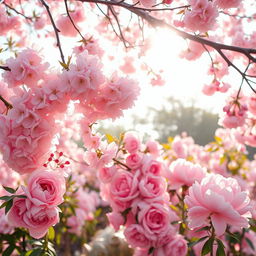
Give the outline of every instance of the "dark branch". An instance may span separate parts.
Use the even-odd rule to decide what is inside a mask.
[[[72,23],[73,26],[76,31],[78,32],[82,39],[85,44],[86,40],[83,35],[82,35],[80,31],[74,22],[70,14],[68,7],[67,0],[64,0],[65,6],[66,11],[71,23]]]
[[[2,69],[6,71],[11,71],[11,69],[7,66],[0,66],[0,69]]]
[[[11,109],[13,108],[12,104],[7,101],[0,95],[0,99],[4,104],[6,106],[7,110],[10,109]]]
[[[29,21],[33,21],[33,18],[31,17],[26,16],[24,13],[20,12],[11,6],[7,4],[4,2],[2,3],[9,9],[13,11],[17,14],[23,17]]]
[[[226,50],[237,52],[244,54],[249,59],[254,62],[256,62],[256,58],[251,55],[252,54],[256,54],[256,49],[249,48],[245,48],[214,42],[198,36],[180,30],[162,20],[149,15],[146,9],[137,9],[137,7],[135,7],[126,3],[122,2],[109,1],[101,0],[78,0],[76,1],[85,2],[90,2],[99,4],[103,4],[109,6],[118,6],[126,9],[139,16],[148,22],[150,25],[154,27],[158,27],[167,28],[173,31],[178,35],[185,39],[188,39],[211,47],[217,50],[217,49]]]
[[[52,16],[51,12],[50,11],[49,5],[43,0],[39,0],[46,9],[47,12],[49,17],[54,30],[57,42],[57,46],[59,49],[60,55],[63,63],[66,64],[64,55],[62,50],[61,43],[59,38],[59,34],[60,30],[57,28]]]

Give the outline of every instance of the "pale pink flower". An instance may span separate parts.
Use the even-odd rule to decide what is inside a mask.
[[[191,11],[186,11],[184,18],[184,22],[185,26],[186,27],[193,31],[196,31],[205,32],[213,28],[214,24],[215,24],[218,13],[216,6],[211,2],[207,0],[194,0],[189,2],[191,2]]]
[[[190,186],[196,181],[201,182],[201,181],[206,175],[207,171],[198,164],[194,164],[190,162],[183,159],[179,159],[175,161],[170,165],[170,170],[167,174],[167,177],[169,180],[170,189],[177,189],[183,186]]]
[[[214,2],[221,8],[229,8],[238,7],[241,2],[243,1],[241,0],[215,0]]]
[[[189,228],[193,229],[207,225],[209,225],[209,219],[210,219],[217,235],[219,236],[225,233],[228,224],[240,228],[246,228],[249,226],[248,222],[248,218],[252,214],[248,213],[251,209],[250,200],[246,191],[242,191],[236,180],[232,178],[225,178],[220,175],[211,174],[204,178],[201,183],[195,182],[189,189],[189,194],[185,197],[185,202],[188,206],[188,214]]]

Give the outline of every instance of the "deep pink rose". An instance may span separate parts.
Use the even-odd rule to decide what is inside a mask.
[[[32,173],[28,180],[28,185],[24,190],[27,196],[31,201],[34,205],[57,206],[63,202],[63,196],[66,190],[65,185],[65,179],[61,173],[56,171],[43,170],[39,170]]]
[[[137,224],[133,224],[131,225],[125,229],[124,234],[128,243],[133,247],[148,248],[151,246],[150,240],[145,236],[145,232],[142,226]]]

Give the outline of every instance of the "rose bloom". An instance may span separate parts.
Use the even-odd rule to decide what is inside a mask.
[[[189,188],[189,193],[185,198],[185,202],[188,207],[188,226],[192,229],[204,226],[205,225],[209,225],[209,217],[218,236],[219,236],[225,233],[228,224],[238,228],[246,228],[249,226],[248,219],[251,215],[249,211],[251,210],[250,201],[247,191],[241,191],[241,188],[236,180],[232,178],[226,178],[218,174],[212,174],[205,177],[200,183],[196,182]]]
[[[31,236],[37,239],[42,238],[47,232],[49,227],[55,225],[59,220],[59,211],[57,207],[53,207],[49,208],[42,206],[37,206],[33,205],[29,199],[19,198],[15,198],[13,201],[13,205],[9,212],[7,216],[9,223],[15,227],[23,227],[28,229]]]
[[[132,247],[149,248],[151,244],[149,239],[145,236],[145,232],[142,226],[137,224],[133,224],[131,225],[125,229],[124,234],[128,243],[132,246]]]
[[[65,183],[65,179],[63,176],[63,174],[57,171],[41,170],[37,170],[31,174],[28,180],[28,185],[24,190],[27,196],[31,201],[35,205],[57,206],[63,202],[63,196],[66,190]]]
[[[170,165],[170,170],[167,174],[167,178],[169,179],[170,187],[170,189],[177,189],[184,185],[186,186],[190,186],[196,181],[200,182],[206,175],[206,170],[203,168],[198,164],[194,164],[190,162],[183,159],[179,159],[175,161]]]
[[[162,177],[152,175],[154,174],[148,173],[140,180],[139,184],[139,188],[140,192],[143,197],[148,198],[155,199],[161,197],[165,192],[167,188],[167,184],[165,179]]]
[[[141,209],[138,214],[138,221],[143,227],[145,231],[145,236],[146,236],[151,240],[157,240],[157,239],[160,234],[162,235],[169,231],[168,227],[169,227],[171,219],[170,212],[169,208],[166,206],[162,204],[158,203],[153,203],[149,204],[142,202],[141,202],[139,206]]]
[[[139,195],[138,184],[138,179],[139,171],[134,174],[133,174],[127,171],[117,171],[113,177],[110,184],[109,191],[109,197],[110,203],[114,210],[121,211],[125,210],[127,208],[131,205],[131,201]]]
[[[140,148],[140,141],[136,134],[133,132],[127,132],[124,137],[124,146],[126,150],[130,153],[136,153]]]
[[[165,254],[163,255],[168,256],[186,256],[187,254],[188,249],[187,242],[184,238],[184,237],[180,235],[176,235],[171,241],[164,246],[164,250]]]

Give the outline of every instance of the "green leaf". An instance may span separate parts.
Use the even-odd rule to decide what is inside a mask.
[[[249,238],[245,238],[246,241],[253,251],[255,250],[255,248],[252,242]]]
[[[24,199],[28,197],[25,195],[17,195],[14,197],[20,198],[24,198]]]
[[[228,231],[226,232],[228,236],[229,236],[235,240],[237,241],[235,242],[240,242],[240,241],[239,237],[235,234],[232,233]]]
[[[188,242],[188,247],[192,247],[201,242],[208,238],[208,236],[204,236],[206,237],[203,237],[194,241],[193,241],[189,243]]]
[[[6,248],[2,255],[3,256],[11,256],[13,251],[15,250],[15,245],[14,244],[10,244],[12,245],[8,245],[10,246]]]
[[[43,249],[39,248],[35,248],[37,249],[34,249],[28,252],[30,254],[26,254],[26,256],[41,256],[39,255],[43,254]]]
[[[2,200],[7,201],[11,199],[11,197],[13,198],[13,196],[6,196],[2,196],[1,198],[0,196],[0,200]]]
[[[12,188],[4,186],[2,187],[8,192],[12,194],[14,194],[17,190],[16,188],[16,190]]]
[[[216,240],[218,244],[218,247],[216,252],[216,256],[225,256],[226,255],[225,252],[225,248],[224,250],[225,247],[222,242],[221,240],[217,239]]]
[[[50,227],[48,230],[48,237],[50,240],[54,240],[55,236],[55,231],[53,227]]]
[[[11,208],[13,204],[13,200],[9,200],[9,202],[8,200],[5,208],[5,214],[7,214]]]
[[[210,237],[206,242],[203,247],[201,252],[201,256],[205,255],[211,252],[213,248],[214,237],[213,239],[213,237]]]
[[[154,247],[150,247],[148,251],[148,254],[152,254],[154,250]]]
[[[198,232],[210,230],[211,227],[207,226],[203,227],[195,231],[196,232]]]

